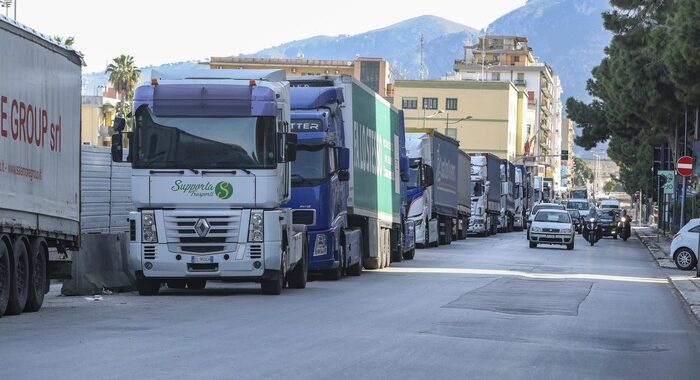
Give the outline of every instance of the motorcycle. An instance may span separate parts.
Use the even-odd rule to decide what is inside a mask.
[[[622,239],[623,241],[627,241],[628,239],[631,235],[631,227],[630,220],[628,216],[621,216],[620,220],[618,223],[618,229],[619,235]]]
[[[595,246],[593,245],[602,238],[602,230],[596,218],[588,218],[583,225],[583,232],[582,234],[585,240],[589,242],[591,246]]]

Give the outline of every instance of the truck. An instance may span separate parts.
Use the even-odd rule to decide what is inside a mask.
[[[554,186],[554,182],[553,178],[549,177],[543,179],[543,201],[546,202],[554,202],[555,200]]]
[[[29,28],[0,16],[0,45],[6,53],[0,55],[0,316],[38,311],[43,304],[44,296],[49,290],[50,279],[70,277],[71,261],[57,259],[69,257],[70,251],[80,246],[80,137],[81,73],[83,62],[80,54],[68,47],[58,44]]]
[[[291,197],[291,164],[296,158],[296,134],[290,132],[290,108],[289,83],[283,70],[176,70],[162,73],[152,70],[150,82],[137,87],[135,92],[131,132],[126,133],[129,145],[128,161],[132,168],[132,200],[135,211],[129,214],[130,229],[129,262],[135,276],[140,295],[156,295],[164,282],[170,288],[203,289],[209,279],[231,282],[259,282],[263,294],[280,294],[284,288],[305,288],[307,279],[306,226],[294,223],[291,209],[282,205]],[[125,119],[115,117],[112,141],[112,160],[122,161]]]
[[[392,261],[402,260],[404,252],[404,233],[401,213],[400,136],[403,132],[403,120],[398,110],[358,80],[346,75],[290,77],[292,105],[292,125],[299,138],[298,158],[292,165],[293,186],[291,199],[288,203],[298,221],[309,228],[310,270],[324,272],[332,279],[339,279],[343,274],[360,275],[362,269],[377,269],[388,267]]]
[[[471,160],[471,182],[472,186],[471,199],[471,217],[469,222],[468,233],[483,236],[495,235],[497,233],[498,219],[500,215],[501,205],[501,184],[500,165],[501,159],[495,155],[490,153],[469,153]]]
[[[569,198],[572,199],[580,199],[587,200],[589,199],[588,194],[588,190],[586,186],[575,186],[570,190],[569,194]]]
[[[515,207],[514,230],[521,231],[526,227],[526,212],[531,207],[530,203],[531,187],[529,179],[529,176],[524,165],[515,165],[515,175],[514,198]]]
[[[471,158],[467,153],[461,150],[458,150],[457,183],[457,202],[458,212],[457,223],[455,224],[456,234],[455,239],[464,240],[467,236],[469,220],[471,214]]]
[[[499,232],[512,232],[513,230],[515,215],[515,166],[509,161],[503,158],[500,163],[501,202],[501,206],[498,224]]]
[[[416,246],[424,247],[451,244],[454,233],[454,228],[458,215],[458,178],[457,174],[459,142],[432,129],[407,128],[406,139],[407,153],[414,181],[408,186],[413,189],[411,205],[409,209],[409,218],[415,222],[416,228]]]

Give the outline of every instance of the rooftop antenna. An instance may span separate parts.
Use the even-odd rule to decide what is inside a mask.
[[[424,47],[424,36],[422,32],[421,31],[420,38],[420,63],[419,76],[420,80],[424,79],[426,69],[424,63],[423,53]]]

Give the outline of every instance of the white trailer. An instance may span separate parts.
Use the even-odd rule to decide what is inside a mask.
[[[49,286],[49,278],[70,272],[70,262],[49,263],[49,250],[54,249],[61,254],[77,246],[80,234],[80,123],[82,58],[74,50],[51,42],[49,38],[19,24],[0,16],[0,134],[0,315],[39,310]]]

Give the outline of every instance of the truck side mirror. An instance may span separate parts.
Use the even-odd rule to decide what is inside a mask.
[[[347,171],[349,168],[349,148],[340,147],[338,148],[337,149],[337,154],[338,163],[337,161],[338,170],[343,171]]]
[[[341,182],[345,182],[349,181],[350,177],[348,170],[342,169],[337,172],[338,176],[338,180]]]
[[[115,118],[113,122],[113,129],[116,133],[120,133],[124,131],[126,125],[126,121],[124,118],[120,117],[115,117]]]
[[[116,133],[112,135],[112,143],[111,147],[112,161],[115,162],[123,162],[123,151],[122,132]]]
[[[432,186],[434,183],[434,174],[432,166],[428,165],[424,165],[424,171],[423,186],[425,187]]]
[[[292,162],[296,160],[297,147],[297,135],[294,133],[280,133],[278,141],[279,143],[279,149],[280,153],[278,157],[278,163],[283,163]]]

